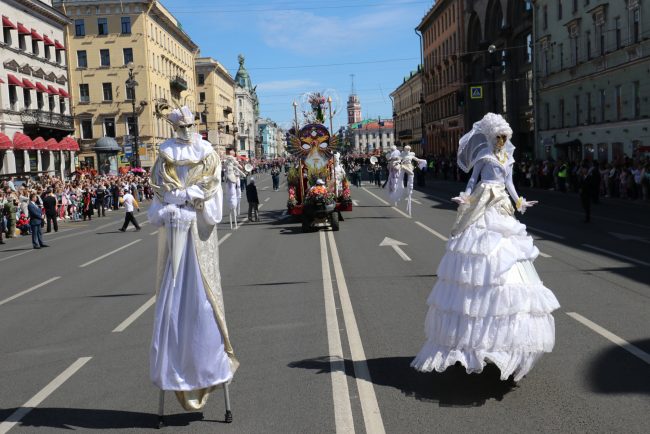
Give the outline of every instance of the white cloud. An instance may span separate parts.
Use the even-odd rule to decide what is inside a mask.
[[[310,12],[298,11],[287,11],[269,12],[259,19],[259,26],[263,40],[269,47],[283,49],[300,54],[311,54],[315,56],[324,53],[331,54],[344,48],[348,50],[358,49],[378,38],[388,29],[392,28],[403,19],[407,17],[407,9],[389,8],[375,12],[347,17],[320,16]]]
[[[276,91],[293,90],[307,88],[315,88],[321,86],[318,82],[309,79],[291,79],[287,80],[281,80],[264,82],[257,84],[257,91]]]

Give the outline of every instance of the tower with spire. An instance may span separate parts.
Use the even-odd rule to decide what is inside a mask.
[[[351,91],[348,100],[347,104],[348,120],[348,125],[356,123],[362,121],[361,114],[361,104],[359,99],[355,92],[354,81],[354,74],[351,74]]]

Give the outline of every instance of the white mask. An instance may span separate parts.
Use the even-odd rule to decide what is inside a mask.
[[[183,141],[188,142],[191,140],[192,132],[192,126],[190,125],[179,125],[176,129],[176,135],[179,140]]]

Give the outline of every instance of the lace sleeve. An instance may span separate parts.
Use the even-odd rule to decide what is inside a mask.
[[[473,190],[479,178],[482,169],[484,164],[483,161],[478,160],[480,161],[476,162],[473,168],[472,174],[469,180],[466,188],[465,193],[469,195]]]
[[[511,166],[507,172],[506,180],[505,185],[508,192],[515,203],[518,203],[519,197],[519,196],[516,191],[513,181],[512,174],[512,168]]]

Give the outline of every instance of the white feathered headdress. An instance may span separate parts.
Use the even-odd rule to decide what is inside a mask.
[[[488,113],[479,121],[474,123],[472,130],[467,133],[460,139],[457,157],[457,163],[459,168],[466,172],[470,171],[476,162],[483,158],[489,157],[493,159],[494,146],[497,140],[497,136],[506,135],[505,147],[505,151],[509,156],[506,165],[509,166],[514,163],[513,155],[515,148],[510,140],[513,133],[511,128],[507,122],[500,114]]]
[[[172,110],[168,115],[168,121],[175,127],[194,125],[194,117],[192,112],[186,105],[181,108]]]

